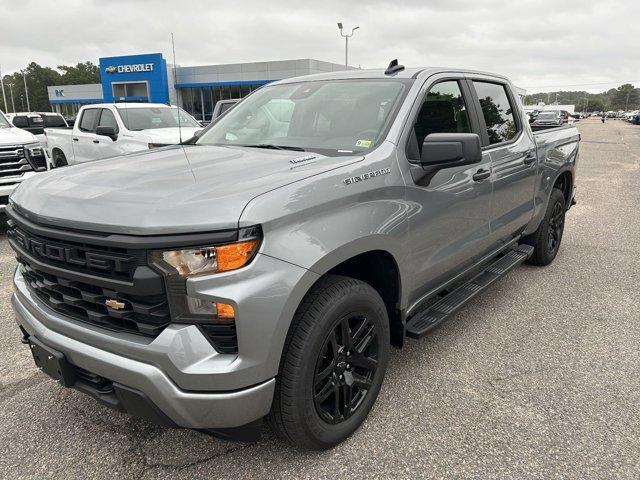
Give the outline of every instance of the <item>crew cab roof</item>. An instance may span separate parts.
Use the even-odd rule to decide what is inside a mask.
[[[502,75],[487,72],[470,70],[457,68],[431,67],[417,67],[413,68],[407,68],[390,75],[385,74],[385,69],[355,69],[330,72],[294,77],[289,78],[272,82],[268,85],[286,84],[307,81],[327,80],[340,79],[387,79],[391,78],[410,79],[415,79],[419,77],[426,77],[438,73],[453,72],[467,74],[475,74],[507,80],[509,80]]]

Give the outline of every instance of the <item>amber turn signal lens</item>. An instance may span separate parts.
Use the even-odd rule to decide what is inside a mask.
[[[220,302],[216,302],[217,317],[221,319],[235,319],[235,312],[233,306],[225,303]]]
[[[226,245],[216,246],[215,248],[218,272],[233,270],[241,267],[250,261],[257,248],[259,243],[259,239],[253,239],[251,240]]]

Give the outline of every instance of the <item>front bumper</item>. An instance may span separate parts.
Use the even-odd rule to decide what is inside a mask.
[[[143,392],[153,404],[177,426],[189,428],[231,428],[247,424],[267,414],[270,408],[275,386],[275,380],[271,379],[258,385],[237,391],[209,393],[185,391],[177,387],[165,373],[156,366],[134,360],[97,348],[67,337],[48,328],[29,311],[18,294],[13,294],[12,301],[18,323],[31,335],[33,335],[45,344],[65,354],[70,363],[130,388]]]
[[[265,255],[258,255],[248,267],[225,275],[200,278],[188,286],[189,294],[212,299],[232,299],[236,308],[239,349],[239,355],[219,354],[195,325],[170,324],[155,339],[124,333],[111,332],[64,316],[53,311],[29,290],[18,268],[14,278],[15,293],[12,300],[17,322],[29,335],[33,335],[44,344],[63,353],[71,364],[123,386],[140,392],[177,426],[199,429],[234,428],[257,420],[269,412],[274,392],[279,360],[289,324],[299,301],[317,276],[304,269]]]

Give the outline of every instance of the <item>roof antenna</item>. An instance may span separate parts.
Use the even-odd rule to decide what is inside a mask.
[[[176,75],[176,62],[175,51],[174,34],[171,32],[172,51],[173,55],[173,78],[174,86],[177,80]],[[179,143],[182,144],[181,121],[180,107],[181,106],[177,105],[177,115],[179,134]],[[178,96],[176,90],[176,101],[178,104]],[[170,104],[170,97],[169,102]]]
[[[395,59],[391,61],[389,65],[385,71],[385,75],[392,75],[405,69],[404,65],[399,65],[397,59]]]

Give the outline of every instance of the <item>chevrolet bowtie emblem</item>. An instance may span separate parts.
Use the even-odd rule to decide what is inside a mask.
[[[125,308],[125,304],[115,299],[108,299],[105,301],[105,305],[115,310],[119,310]]]

